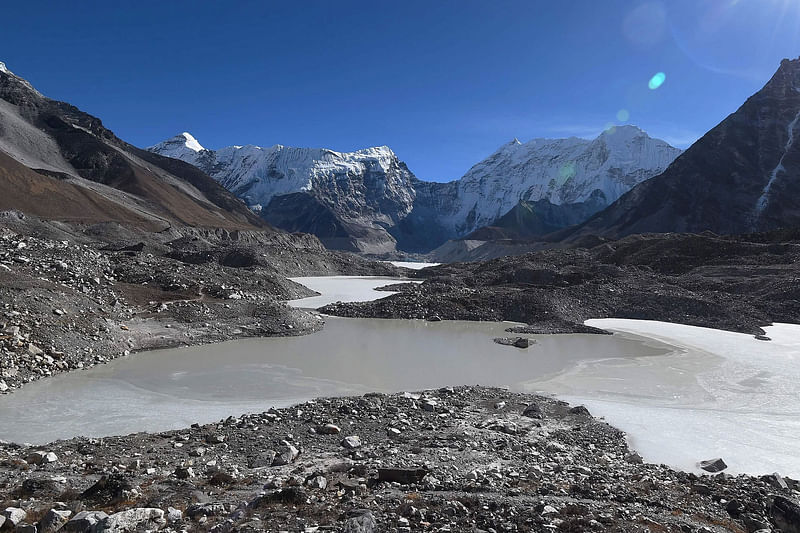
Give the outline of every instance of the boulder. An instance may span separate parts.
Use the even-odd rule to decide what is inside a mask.
[[[3,529],[14,529],[18,525],[24,521],[27,515],[26,511],[20,508],[12,507],[8,507],[3,511],[2,515],[5,519],[3,525]]]
[[[359,436],[349,436],[344,438],[341,442],[342,446],[347,449],[355,449],[361,447],[362,443]]]
[[[780,495],[773,495],[768,509],[772,520],[778,527],[782,533],[800,533],[800,505],[796,502]]]
[[[181,510],[172,507],[168,507],[167,520],[169,524],[174,524],[183,520],[183,514]]]
[[[578,406],[573,407],[569,410],[570,414],[581,416],[591,416],[590,412],[586,407],[582,405],[578,405]]]
[[[191,519],[197,519],[201,517],[218,516],[225,514],[226,510],[224,504],[208,502],[206,503],[200,503],[189,506],[186,511],[186,515]]]
[[[133,488],[128,479],[120,474],[111,474],[103,476],[93,485],[84,491],[80,496],[81,500],[86,500],[104,505],[110,505],[125,499]]]
[[[307,486],[313,489],[319,489],[324,490],[327,486],[327,479],[322,475],[318,475],[310,478],[305,482]]]
[[[316,428],[316,432],[320,434],[331,435],[339,434],[342,431],[339,427],[333,424],[326,424]]]
[[[195,477],[195,473],[191,467],[177,467],[173,473],[173,474],[177,479],[184,480],[190,479]]]
[[[219,444],[224,443],[225,439],[224,435],[220,435],[216,434],[214,435],[207,435],[205,438],[206,443],[211,445],[215,444]]]
[[[373,533],[376,529],[377,524],[373,515],[370,511],[361,509],[352,511],[349,513],[349,517],[345,522],[342,529],[343,533]]]
[[[25,458],[26,461],[31,464],[38,465],[46,464],[55,462],[59,459],[56,454],[52,452],[34,451],[27,455]]]
[[[698,463],[698,467],[703,470],[712,473],[718,473],[724,471],[729,466],[720,458],[713,459],[702,461]]]
[[[135,508],[116,513],[106,518],[98,529],[110,533],[121,533],[146,529],[158,529],[167,523],[164,517],[164,511],[156,508]]]
[[[261,453],[257,456],[249,460],[249,468],[255,468],[268,467],[273,465],[273,461],[274,461],[277,454],[274,450],[268,450]]]
[[[536,341],[525,337],[504,337],[500,338],[495,338],[494,342],[498,344],[520,348],[525,349],[534,344],[536,344]]]
[[[278,449],[271,466],[281,466],[286,465],[294,461],[299,455],[299,450],[291,444],[286,444]]]
[[[399,483],[404,485],[418,483],[427,475],[427,471],[423,469],[386,468],[378,468],[378,481]]]
[[[643,464],[643,459],[641,455],[637,452],[633,452],[625,456],[625,461],[630,464]]]
[[[542,412],[540,406],[536,403],[531,403],[523,410],[522,415],[529,418],[540,419],[543,417]]]
[[[94,533],[98,528],[98,524],[104,521],[108,516],[107,514],[101,511],[83,511],[78,513],[63,526],[59,531],[69,533]]]
[[[64,483],[51,479],[45,478],[29,478],[24,480],[20,487],[17,490],[18,494],[26,497],[31,496],[35,496],[39,498],[43,496],[55,496],[63,492],[65,486]]]
[[[54,533],[59,530],[68,522],[71,515],[71,511],[65,510],[60,510],[50,509],[40,522],[39,527],[39,533]]]

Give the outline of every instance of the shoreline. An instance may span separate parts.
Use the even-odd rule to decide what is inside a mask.
[[[591,416],[587,410],[556,399],[487,387],[447,387],[415,393],[388,394],[370,393],[356,397],[323,398],[282,409],[224,419],[219,422],[155,434],[143,433],[99,439],[77,438],[34,447],[0,444],[0,469],[6,481],[0,487],[0,497],[7,506],[25,511],[24,523],[34,524],[54,508],[77,513],[83,511],[136,521],[130,529],[191,528],[250,531],[316,531],[330,528],[347,531],[441,530],[466,531],[503,525],[506,531],[591,530],[631,531],[645,527],[662,529],[710,527],[712,531],[740,531],[783,518],[782,507],[774,505],[776,495],[795,499],[799,485],[788,478],[689,474],[645,462],[629,448],[621,431]],[[352,529],[360,520],[373,523],[373,529]]]

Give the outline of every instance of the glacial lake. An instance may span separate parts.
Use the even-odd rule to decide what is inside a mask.
[[[526,380],[556,375],[584,360],[668,354],[669,346],[628,335],[603,336],[583,335],[534,336],[539,343],[524,350],[493,343],[493,337],[508,336],[504,331],[511,323],[480,323],[456,321],[428,322],[421,320],[354,319],[328,317],[322,332],[298,337],[244,339],[216,344],[142,352],[87,369],[34,382],[0,399],[0,439],[36,443],[77,436],[100,436],[181,428],[196,423],[213,422],[232,415],[285,406],[317,397],[358,394],[372,391],[396,392],[465,384],[494,385],[522,389]]]
[[[615,335],[529,335],[538,343],[525,350],[495,344],[492,338],[511,335],[504,331],[510,323],[326,318],[324,331],[303,337],[246,339],[217,344],[139,353],[88,369],[38,381],[0,399],[0,440],[39,443],[76,436],[102,436],[174,429],[326,396],[409,391],[455,385],[503,386],[516,391],[546,393],[586,407],[627,433],[630,443],[646,460],[696,472],[696,461],[722,456],[730,467],[728,472],[760,474],[776,472],[800,478],[800,456],[795,449],[800,436],[800,325],[779,324],[766,328],[770,341],[759,341],[748,335],[662,322],[614,319],[591,320],[586,323],[613,331]],[[385,297],[388,293],[373,289],[402,279],[329,277],[295,279],[324,294],[289,303],[297,307],[315,307],[338,300],[361,301]]]

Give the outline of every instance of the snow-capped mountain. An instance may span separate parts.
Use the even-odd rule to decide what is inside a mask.
[[[602,208],[614,201],[637,184],[662,172],[682,152],[663,141],[651,138],[636,126],[621,126],[607,130],[593,140],[577,138],[557,139],[535,139],[524,144],[515,139],[470,169],[458,182],[456,200],[443,218],[443,223],[457,235],[463,235],[493,222],[514,208],[520,200],[531,202],[545,200],[554,205],[577,204],[599,196]]]
[[[330,222],[324,226],[315,225],[315,233],[326,243],[336,238],[335,247],[375,253],[394,250],[395,240],[386,229],[393,227],[411,211],[414,199],[413,175],[387,146],[369,148],[350,153],[314,148],[296,148],[279,145],[264,147],[250,145],[226,147],[216,151],[204,149],[196,139],[187,132],[149,148],[152,152],[189,162],[207,173],[269,221],[293,231],[304,231],[306,227],[303,221],[287,219],[286,214],[315,212],[321,208],[330,210]],[[360,226],[369,236],[359,233],[358,238],[346,242],[341,239],[344,226],[349,232]],[[289,206],[285,198],[269,208],[272,200],[291,194],[293,200]],[[274,217],[278,204],[287,212]],[[306,203],[314,201],[313,210]]]
[[[336,247],[377,253],[399,249],[407,251],[428,251],[449,239],[464,236],[502,217],[521,202],[544,202],[563,207],[562,213],[575,203],[585,213],[587,204],[601,210],[635,185],[662,172],[681,151],[633,126],[622,126],[608,130],[595,139],[536,139],[522,144],[515,139],[469,170],[461,179],[447,183],[425,182],[416,178],[387,146],[344,153],[321,149],[283,147],[233,146],[214,151],[205,149],[187,132],[149,148],[153,152],[185,161],[199,167],[243,200],[267,220],[290,231],[314,231],[325,243]]]

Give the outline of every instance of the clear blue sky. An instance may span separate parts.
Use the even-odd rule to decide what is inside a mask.
[[[594,136],[608,124],[628,122],[683,148],[728,115],[769,79],[783,57],[800,56],[800,0],[576,0],[564,1],[442,0],[258,2],[163,1],[43,2],[29,0],[3,6],[0,59],[50,97],[68,101],[97,116],[120,137],[142,147],[187,130],[209,149],[235,144],[311,146],[346,151],[374,145],[388,144],[420,178],[441,181],[458,178],[472,165],[512,138]],[[648,80],[658,72],[666,73],[666,82],[656,90],[648,89]]]

